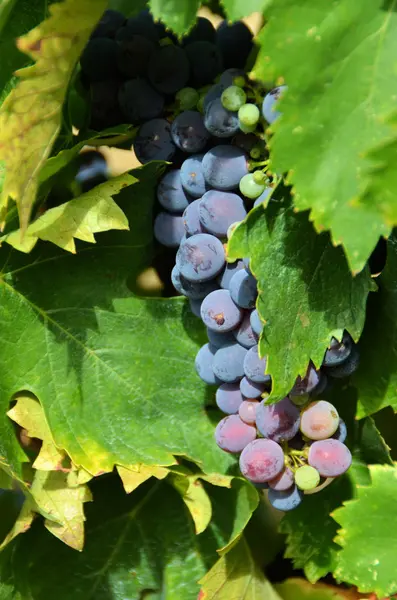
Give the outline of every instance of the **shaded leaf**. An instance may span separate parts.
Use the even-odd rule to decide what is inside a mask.
[[[202,483],[197,476],[190,477],[171,473],[168,480],[180,494],[188,509],[194,522],[196,535],[202,533],[210,523],[212,515],[212,509],[211,502],[205,489]]]
[[[390,450],[371,417],[367,417],[362,423],[360,429],[360,455],[363,461],[369,464],[385,464],[394,465],[390,455]]]
[[[200,0],[186,0],[182,3],[178,0],[149,0],[149,7],[155,19],[160,20],[170,29],[180,36],[187,33],[190,28],[195,24],[197,11],[200,6]]]
[[[297,578],[291,578],[282,583],[275,586],[275,588],[283,600],[348,600],[349,598],[354,599],[347,590],[342,589],[320,583],[313,585],[303,579]]]
[[[222,0],[222,4],[226,12],[227,20],[233,21],[237,21],[245,17],[250,15],[255,12],[263,12],[264,9],[268,7],[272,0]]]
[[[0,548],[2,550],[19,535],[28,531],[32,524],[35,515],[36,505],[31,495],[28,495],[21,504],[18,508],[17,514],[15,516],[15,520],[7,534],[2,541]]]

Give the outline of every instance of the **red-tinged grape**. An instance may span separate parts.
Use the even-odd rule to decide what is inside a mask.
[[[240,391],[238,383],[224,383],[218,387],[216,394],[216,403],[219,409],[223,412],[227,414],[237,414],[240,406],[243,402],[243,398]]]
[[[225,252],[222,243],[215,237],[209,234],[196,234],[183,241],[180,246],[176,256],[176,263],[182,276],[191,281],[195,282],[208,280],[216,277],[223,267],[225,263]]]
[[[241,310],[233,301],[228,290],[220,289],[210,293],[204,299],[201,310],[201,317],[204,323],[208,328],[218,332],[226,332],[230,331],[240,324],[243,314]]]
[[[287,398],[286,398],[275,404],[266,404],[262,401],[257,411],[256,420],[257,428],[263,436],[277,442],[284,440],[291,440],[295,436],[299,429],[300,419],[300,414],[299,409]]]
[[[238,415],[231,415],[222,419],[218,424],[215,430],[215,441],[220,448],[230,453],[240,453],[248,445],[256,439],[256,428],[243,422]]]
[[[216,376],[222,381],[229,383],[238,382],[243,376],[243,362],[247,350],[238,344],[236,343],[218,349],[214,358],[213,369]]]
[[[286,467],[278,476],[273,479],[269,481],[269,487],[277,491],[286,491],[294,485],[294,475],[290,468]]]
[[[244,477],[255,483],[260,483],[267,482],[275,478],[284,468],[284,454],[282,448],[274,441],[267,439],[256,439],[247,445],[244,449],[240,457],[240,469]]]
[[[293,510],[299,506],[303,499],[303,494],[295,485],[289,489],[285,491],[278,491],[273,489],[269,489],[268,494],[268,499],[271,505],[276,509],[281,511],[286,512]]]
[[[323,440],[332,436],[337,430],[339,423],[339,416],[335,407],[327,401],[320,400],[311,403],[302,411],[300,427],[302,433],[308,438],[312,440]]]
[[[245,400],[239,405],[238,413],[241,419],[247,424],[254,425],[256,420],[256,412],[259,405],[259,402],[255,400]]]
[[[265,390],[265,385],[262,383],[256,383],[250,380],[244,376],[240,383],[240,390],[245,398],[256,399],[261,397]]]
[[[303,395],[309,393],[314,390],[319,383],[320,379],[320,372],[316,370],[312,364],[310,364],[307,370],[305,377],[298,376],[294,385],[291,391],[290,390],[290,395],[295,396]]]
[[[352,461],[352,457],[348,448],[341,442],[335,439],[327,439],[325,440],[315,441],[310,447],[308,457],[309,464],[316,469],[322,477],[336,477],[341,475],[349,469]]]

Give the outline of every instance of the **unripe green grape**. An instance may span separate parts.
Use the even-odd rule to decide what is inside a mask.
[[[230,111],[238,111],[241,106],[246,103],[246,95],[243,89],[237,86],[232,85],[234,86],[230,86],[224,90],[221,97],[221,101],[224,108]]]
[[[263,184],[257,184],[254,179],[253,173],[248,173],[242,177],[239,184],[239,188],[242,194],[248,198],[255,199],[261,195],[264,190],[266,186]]]
[[[319,485],[320,479],[320,475],[316,468],[306,465],[297,469],[295,473],[295,482],[298,487],[302,490],[309,490],[313,489]]]
[[[239,120],[239,126],[240,130],[244,133],[251,133],[255,131],[256,127],[256,125],[251,126],[247,126],[240,122]]]
[[[291,402],[297,406],[303,406],[308,403],[311,399],[311,398],[308,394],[304,394],[300,396],[298,396],[290,395],[289,397]]]
[[[233,79],[233,84],[238,87],[242,88],[244,87],[246,82],[244,77],[242,76],[238,76]]]
[[[260,112],[258,107],[254,104],[250,103],[246,103],[239,108],[238,113],[239,121],[244,125],[248,127],[256,125],[258,123],[260,116]]]
[[[187,110],[192,109],[196,107],[200,97],[198,91],[191,87],[187,87],[178,91],[175,97],[180,106],[181,110]]]
[[[255,161],[256,160],[260,158],[262,153],[260,148],[257,146],[255,146],[251,149],[250,153],[251,159],[252,157]]]
[[[254,181],[259,185],[266,184],[267,179],[265,174],[260,170],[258,170],[253,173]]]

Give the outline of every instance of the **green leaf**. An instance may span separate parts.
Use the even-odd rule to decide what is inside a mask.
[[[268,356],[267,370],[272,376],[273,387],[271,398],[276,401],[282,398],[290,391],[298,374],[305,375],[310,358],[317,367],[321,365],[325,351],[332,336],[340,340],[345,327],[356,341],[364,325],[367,296],[373,285],[367,269],[354,278],[350,274],[342,249],[331,246],[328,234],[317,235],[307,217],[307,213],[297,215],[287,204],[272,200],[266,210],[262,205],[250,212],[247,218],[235,230],[229,243],[229,257],[233,259],[250,256],[251,267],[258,281],[259,294],[257,308],[265,324],[260,343],[260,353]],[[271,289],[280,291],[272,294]]]
[[[397,550],[397,507],[396,503],[397,485],[397,471],[395,467],[383,465],[372,465],[370,469],[372,485],[357,488],[357,498],[347,503],[332,514],[335,519],[342,528],[338,532],[336,540],[342,547],[334,575],[338,578],[357,587],[360,592],[367,593],[374,592],[380,597],[388,596],[397,593],[397,584],[395,574],[395,558]]]
[[[6,24],[10,14],[14,6],[15,6],[16,0],[1,0],[0,3],[0,34],[3,30]]]
[[[202,483],[196,475],[192,477],[171,473],[168,480],[180,494],[190,513],[195,525],[195,530],[196,534],[202,533],[208,526],[211,520],[212,514],[212,509],[211,502]]]
[[[66,451],[75,465],[83,467],[91,474],[112,470],[115,464],[127,467],[138,464],[165,466],[175,463],[174,455],[183,455],[198,463],[206,473],[223,473],[237,461],[219,449],[213,441],[214,426],[204,409],[208,387],[198,379],[194,366],[194,357],[204,341],[204,327],[190,312],[184,298],[141,298],[133,295],[138,275],[152,263],[152,204],[159,166],[154,164],[133,172],[141,181],[118,194],[117,201],[129,220],[131,231],[101,233],[95,246],[80,245],[77,255],[66,253],[51,245],[41,243],[27,256],[6,247],[0,248],[0,325],[2,332],[1,356],[3,416],[13,393],[22,390],[29,390],[40,400],[56,446]],[[8,418],[0,419],[0,453],[8,463],[20,469],[20,451]]]
[[[94,233],[106,231],[113,229],[123,230],[128,229],[128,220],[112,198],[123,189],[137,182],[137,179],[128,174],[123,174],[100,185],[72,200],[54,208],[50,209],[29,225],[24,235],[18,230],[10,233],[3,237],[3,240],[18,250],[25,252],[30,252],[39,239],[52,242],[64,250],[75,253],[76,248],[74,239],[95,243]]]
[[[245,17],[250,15],[255,12],[263,12],[270,4],[273,0],[222,0],[222,4],[226,12],[227,20],[233,21],[237,21]]]
[[[234,600],[281,600],[279,595],[265,576],[262,570],[254,561],[246,541],[243,537],[233,549],[227,554],[221,557],[208,573],[199,582],[202,587],[199,595],[198,600],[230,600],[231,597]]]
[[[0,159],[4,160],[7,168],[5,181],[0,202],[0,220],[4,221],[9,199],[14,199],[17,203],[22,231],[26,230],[38,186],[38,173],[48,157],[61,125],[62,108],[71,75],[92,29],[106,7],[106,0],[66,0],[50,6],[51,16],[40,25],[23,37],[18,39],[18,48],[36,61],[34,65],[18,72],[20,81],[5,100],[0,110]],[[23,128],[19,127],[23,121]]]
[[[190,28],[195,24],[197,12],[200,6],[200,0],[184,0],[184,2],[180,2],[180,0],[149,0],[149,6],[154,18],[160,20],[170,29],[180,36],[187,33]]]
[[[331,5],[327,0],[320,0],[314,3],[310,0],[281,0],[271,4],[266,13],[268,24],[258,36],[261,46],[255,71],[256,76],[266,81],[284,80],[288,85],[288,91],[279,104],[283,117],[273,126],[274,134],[270,144],[272,169],[276,172],[289,171],[289,180],[295,188],[294,202],[298,210],[311,209],[310,217],[318,231],[331,229],[333,244],[343,244],[352,270],[357,273],[362,269],[380,236],[390,234],[391,226],[381,199],[369,187],[374,164],[369,154],[376,146],[391,139],[394,135],[393,127],[388,121],[389,114],[395,110],[395,96],[397,89],[390,55],[397,52],[397,15],[393,1],[373,0],[342,0]]]
[[[142,10],[146,8],[146,0],[108,0],[108,8],[115,10],[119,10],[121,12],[127,17],[133,16]]]
[[[274,587],[283,600],[344,600],[344,599],[348,600],[349,596],[344,595],[345,590],[324,584],[319,584],[313,585],[303,579],[297,578],[291,578]]]
[[[360,433],[360,456],[362,460],[368,464],[384,464],[393,465],[393,462],[390,456],[390,450],[376,426],[374,421],[371,417],[367,417],[362,423],[359,423]]]

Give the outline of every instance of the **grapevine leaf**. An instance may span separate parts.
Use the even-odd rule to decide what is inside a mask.
[[[274,587],[283,600],[347,600],[351,597],[348,591],[346,596],[346,590],[320,583],[313,585],[301,578],[290,578]]]
[[[255,563],[246,540],[242,537],[239,541],[228,553],[220,558],[206,575],[199,582],[202,587],[198,600],[229,600],[231,597],[234,600],[261,600],[265,598],[268,600],[282,600],[277,592],[265,576],[261,568]]]
[[[190,477],[173,473],[169,476],[169,481],[180,494],[187,507],[189,510],[195,526],[196,535],[202,533],[208,526],[211,520],[212,514],[212,508],[210,499],[202,483],[197,476]]]
[[[393,463],[390,454],[390,450],[376,426],[374,421],[371,417],[367,417],[363,422],[359,424],[360,430],[360,458],[368,464],[385,464],[392,465]]]
[[[43,441],[39,454],[33,464],[34,469],[46,471],[55,470],[61,466],[65,456],[64,452],[60,451],[55,445],[45,417],[43,409],[38,400],[33,396],[26,393],[22,393],[16,396],[17,401],[14,407],[7,413],[10,418],[26,430],[29,436]]]
[[[18,507],[20,508],[19,514],[17,514],[15,521],[7,534],[0,545],[0,550],[2,550],[13,540],[22,533],[26,533],[30,528],[34,518],[35,512],[37,508],[32,496],[29,495],[24,501],[22,506]]]
[[[0,7],[0,33],[2,32],[6,24],[12,10],[16,2],[16,0],[1,0]]]
[[[128,221],[123,212],[114,201],[112,197],[122,189],[136,183],[137,179],[128,174],[123,174],[98,186],[76,198],[59,206],[48,210],[28,226],[23,237],[20,230],[14,231],[4,236],[3,240],[18,250],[25,252],[30,252],[39,239],[49,241],[70,252],[75,253],[76,249],[74,239],[95,243],[94,233],[115,229],[121,230],[128,229]]]
[[[0,110],[0,159],[4,160],[7,168],[5,181],[0,202],[0,220],[4,221],[9,198],[13,198],[17,203],[22,231],[26,230],[38,185],[38,173],[48,157],[61,125],[62,109],[70,77],[92,29],[106,7],[106,0],[67,0],[50,6],[50,17],[26,35],[18,39],[18,48],[37,62],[32,66],[17,72],[20,81],[5,100]]]
[[[397,511],[395,499],[397,492],[397,472],[396,467],[381,465],[371,465],[370,469],[372,485],[357,488],[357,498],[348,502],[342,507],[334,511],[333,516],[342,529],[338,531],[336,541],[342,548],[334,574],[338,578],[357,587],[363,593],[375,592],[380,598],[397,593],[397,584],[395,574],[395,557],[397,550]]]
[[[228,20],[233,21],[237,21],[245,17],[250,15],[255,12],[262,12],[268,7],[272,0],[222,0],[222,4],[226,12]]]
[[[364,330],[359,344],[360,354],[360,366],[353,378],[353,383],[358,391],[358,403],[357,414],[358,418],[374,413],[389,405],[397,412],[397,375],[395,367],[397,358],[397,238],[394,233],[388,242],[387,262],[382,274],[376,279],[379,286],[379,292],[373,295],[368,304],[367,317]],[[374,348],[381,350],[374,353]]]
[[[331,229],[333,244],[343,244],[352,272],[360,272],[380,237],[391,232],[391,220],[384,217],[388,210],[384,203],[368,186],[374,166],[370,151],[393,136],[393,128],[387,118],[395,108],[395,96],[397,89],[390,53],[397,52],[397,15],[394,1],[368,0],[358,3],[354,0],[344,0],[331,5],[325,0],[314,3],[309,0],[282,0],[271,4],[266,13],[268,24],[259,35],[260,50],[254,74],[268,82],[282,78],[288,85],[288,91],[279,104],[283,117],[273,126],[274,134],[270,144],[272,168],[277,172],[289,171],[289,180],[295,188],[294,202],[298,210],[311,209],[310,217],[318,231]],[[395,207],[395,194],[391,200]]]
[[[250,212],[246,220],[236,228],[229,243],[229,255],[231,259],[250,256],[251,267],[258,281],[259,296],[257,308],[265,324],[260,343],[260,354],[268,356],[267,372],[271,374],[273,385],[271,399],[276,401],[282,398],[290,391],[298,374],[305,375],[310,358],[317,367],[321,365],[325,350],[333,336],[340,340],[345,327],[356,341],[364,325],[367,296],[372,287],[369,271],[365,270],[353,278],[350,273],[342,250],[331,245],[328,233],[316,234],[305,213],[295,214],[291,208],[277,201],[271,201],[266,209],[262,205]],[[270,292],[270,286],[280,291],[276,294]]]
[[[141,465],[134,466],[130,466],[128,469],[124,467],[118,466],[117,471],[123,484],[126,493],[131,493],[140,485],[152,477],[155,477],[160,480],[166,477],[169,473],[168,469],[161,467]]]
[[[108,8],[115,10],[117,10],[121,12],[127,17],[133,16],[142,10],[146,8],[146,0],[133,0],[133,2],[130,0],[108,0]]]
[[[186,33],[195,24],[197,11],[200,6],[200,0],[186,0],[182,3],[178,0],[149,0],[150,9],[155,19],[161,20],[166,26],[180,36]]]
[[[198,348],[204,341],[203,325],[190,312],[184,298],[140,298],[133,294],[139,274],[150,265],[152,258],[152,204],[159,166],[155,164],[135,171],[140,182],[123,190],[116,198],[128,219],[131,231],[98,233],[97,245],[89,246],[81,243],[77,255],[66,253],[54,246],[40,242],[30,255],[25,255],[5,246],[0,249],[0,324],[2,335],[0,354],[2,397],[6,409],[0,424],[0,453],[8,464],[20,469],[19,449],[10,423],[5,414],[10,400],[17,391],[28,390],[40,400],[56,446],[67,452],[74,464],[93,474],[112,470],[115,464],[126,467],[139,464],[165,466],[175,464],[174,455],[183,455],[198,463],[205,473],[225,473],[237,460],[221,451],[213,441],[214,425],[204,408],[208,389],[195,374],[194,361]]]

